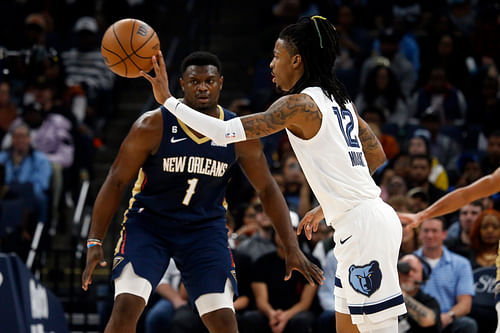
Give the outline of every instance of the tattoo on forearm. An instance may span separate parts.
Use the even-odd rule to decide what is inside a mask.
[[[406,296],[404,297],[405,303],[405,304],[408,310],[408,314],[416,321],[420,323],[421,320],[431,315],[432,311],[416,300],[412,297]]]
[[[365,155],[370,153],[379,149],[379,142],[377,138],[371,129],[367,126],[365,127],[360,127],[359,132],[359,138],[360,138]]]
[[[271,105],[267,111],[254,115],[247,116],[240,118],[244,127],[247,138],[257,138],[272,134],[284,128],[286,128],[295,117],[300,114],[302,115],[301,121],[305,122],[320,118],[321,116],[317,107],[310,97],[305,97],[307,96],[299,94],[297,95],[292,95],[281,98]]]

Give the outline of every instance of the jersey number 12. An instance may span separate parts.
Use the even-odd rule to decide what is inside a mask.
[[[357,137],[352,135],[352,131],[354,128],[354,123],[353,116],[350,110],[346,109],[339,110],[337,107],[333,107],[333,111],[337,117],[341,131],[346,142],[348,147],[353,147],[360,148],[359,142]],[[349,119],[345,126],[343,120],[347,118]]]

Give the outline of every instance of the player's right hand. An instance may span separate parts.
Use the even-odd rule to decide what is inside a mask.
[[[98,263],[101,267],[105,267],[107,264],[104,259],[103,253],[102,246],[94,246],[89,248],[87,252],[86,261],[86,266],[84,271],[82,275],[82,289],[86,291],[88,290],[88,285],[92,283],[92,275],[95,268]]]
[[[317,206],[311,210],[306,213],[300,222],[297,231],[297,235],[300,235],[303,229],[308,240],[311,240],[313,230],[315,233],[318,229],[319,223],[324,217],[324,215],[321,206]]]
[[[161,51],[159,51],[157,56],[152,56],[152,61],[155,74],[155,77],[153,77],[143,71],[140,72],[141,76],[142,76],[150,82],[152,86],[154,95],[157,102],[162,105],[168,98],[172,96],[169,89],[168,76],[164,59]]]

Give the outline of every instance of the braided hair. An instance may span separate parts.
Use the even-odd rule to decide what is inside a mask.
[[[288,93],[295,94],[310,86],[320,86],[327,97],[333,97],[338,104],[345,109],[345,104],[351,101],[344,86],[337,78],[333,70],[337,55],[340,55],[339,35],[333,25],[326,19],[320,16],[313,16],[311,17],[303,17],[296,23],[286,27],[279,33],[279,38],[285,42],[285,46],[290,55],[300,54],[304,65],[304,73]]]

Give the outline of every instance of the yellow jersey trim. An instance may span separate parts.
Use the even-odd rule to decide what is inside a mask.
[[[187,136],[192,139],[195,143],[200,144],[206,143],[207,142],[211,140],[210,138],[205,136],[200,138],[194,134],[192,130],[184,123],[179,119],[177,117],[177,120],[180,126]],[[224,112],[221,106],[219,105],[218,104],[219,114],[219,118],[220,120],[224,120]]]

